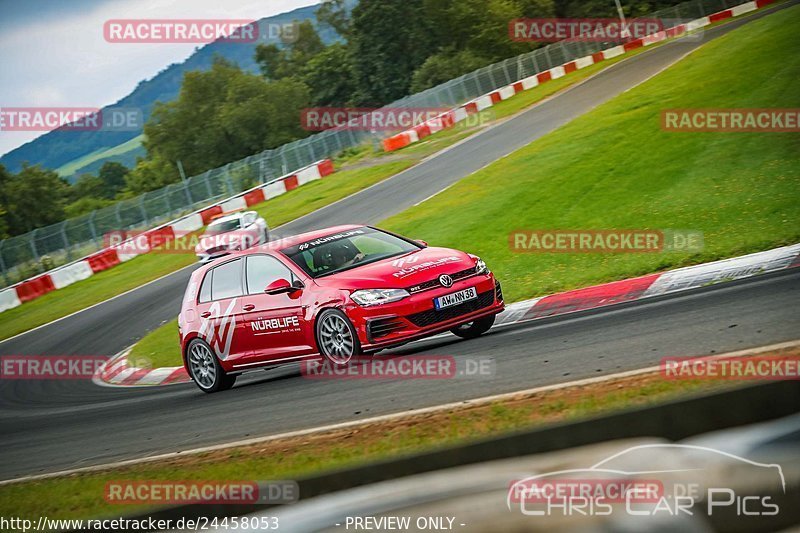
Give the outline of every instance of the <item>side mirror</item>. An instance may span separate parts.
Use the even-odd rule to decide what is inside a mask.
[[[285,279],[281,278],[274,281],[267,286],[264,291],[267,294],[273,294],[290,293],[300,289],[292,284]]]
[[[428,247],[429,246],[427,242],[423,240],[416,240],[416,242],[424,247]]]

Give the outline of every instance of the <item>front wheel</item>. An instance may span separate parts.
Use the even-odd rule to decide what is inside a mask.
[[[236,376],[228,375],[221,366],[217,358],[207,343],[200,339],[194,339],[190,342],[187,352],[187,361],[190,375],[193,380],[202,391],[207,393],[211,393],[229,389],[233,386],[236,380]]]
[[[469,323],[462,324],[451,329],[450,332],[464,339],[473,339],[487,332],[493,325],[495,321],[496,315],[492,315],[487,317],[481,318]]]
[[[345,314],[337,309],[326,309],[319,314],[316,323],[316,338],[320,354],[336,366],[346,366],[354,356],[360,354],[361,348],[355,329]]]

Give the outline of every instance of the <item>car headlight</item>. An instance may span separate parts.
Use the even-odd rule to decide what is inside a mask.
[[[477,258],[476,266],[475,268],[476,274],[488,274],[489,270],[487,266],[483,260],[481,258]]]
[[[361,306],[373,306],[398,301],[410,295],[405,289],[367,289],[365,290],[357,290],[350,295],[351,299]]]

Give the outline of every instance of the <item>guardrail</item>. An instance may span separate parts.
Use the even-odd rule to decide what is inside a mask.
[[[213,217],[221,213],[245,208],[278,196],[308,182],[316,180],[331,174],[334,170],[332,161],[325,159],[264,184],[260,184],[230,197],[144,232],[139,240],[148,243],[145,247],[147,251],[187,233],[197,230],[208,224]],[[87,278],[99,272],[104,271],[143,253],[141,243],[129,239],[116,245],[106,248],[63,266],[0,291],[0,312],[13,308],[51,292]]]

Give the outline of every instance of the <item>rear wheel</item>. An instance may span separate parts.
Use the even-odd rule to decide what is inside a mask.
[[[344,313],[335,309],[326,309],[319,314],[316,323],[316,338],[320,354],[337,366],[343,366],[348,364],[353,356],[360,354],[361,348],[355,329]]]
[[[469,323],[462,324],[451,329],[450,332],[465,339],[470,339],[475,338],[487,332],[493,325],[495,321],[496,315],[492,315],[487,317],[481,318]]]
[[[187,360],[190,376],[202,391],[208,393],[216,392],[229,389],[233,386],[236,380],[236,376],[228,375],[221,366],[217,358],[207,343],[200,339],[194,339],[190,342],[187,352]]]

